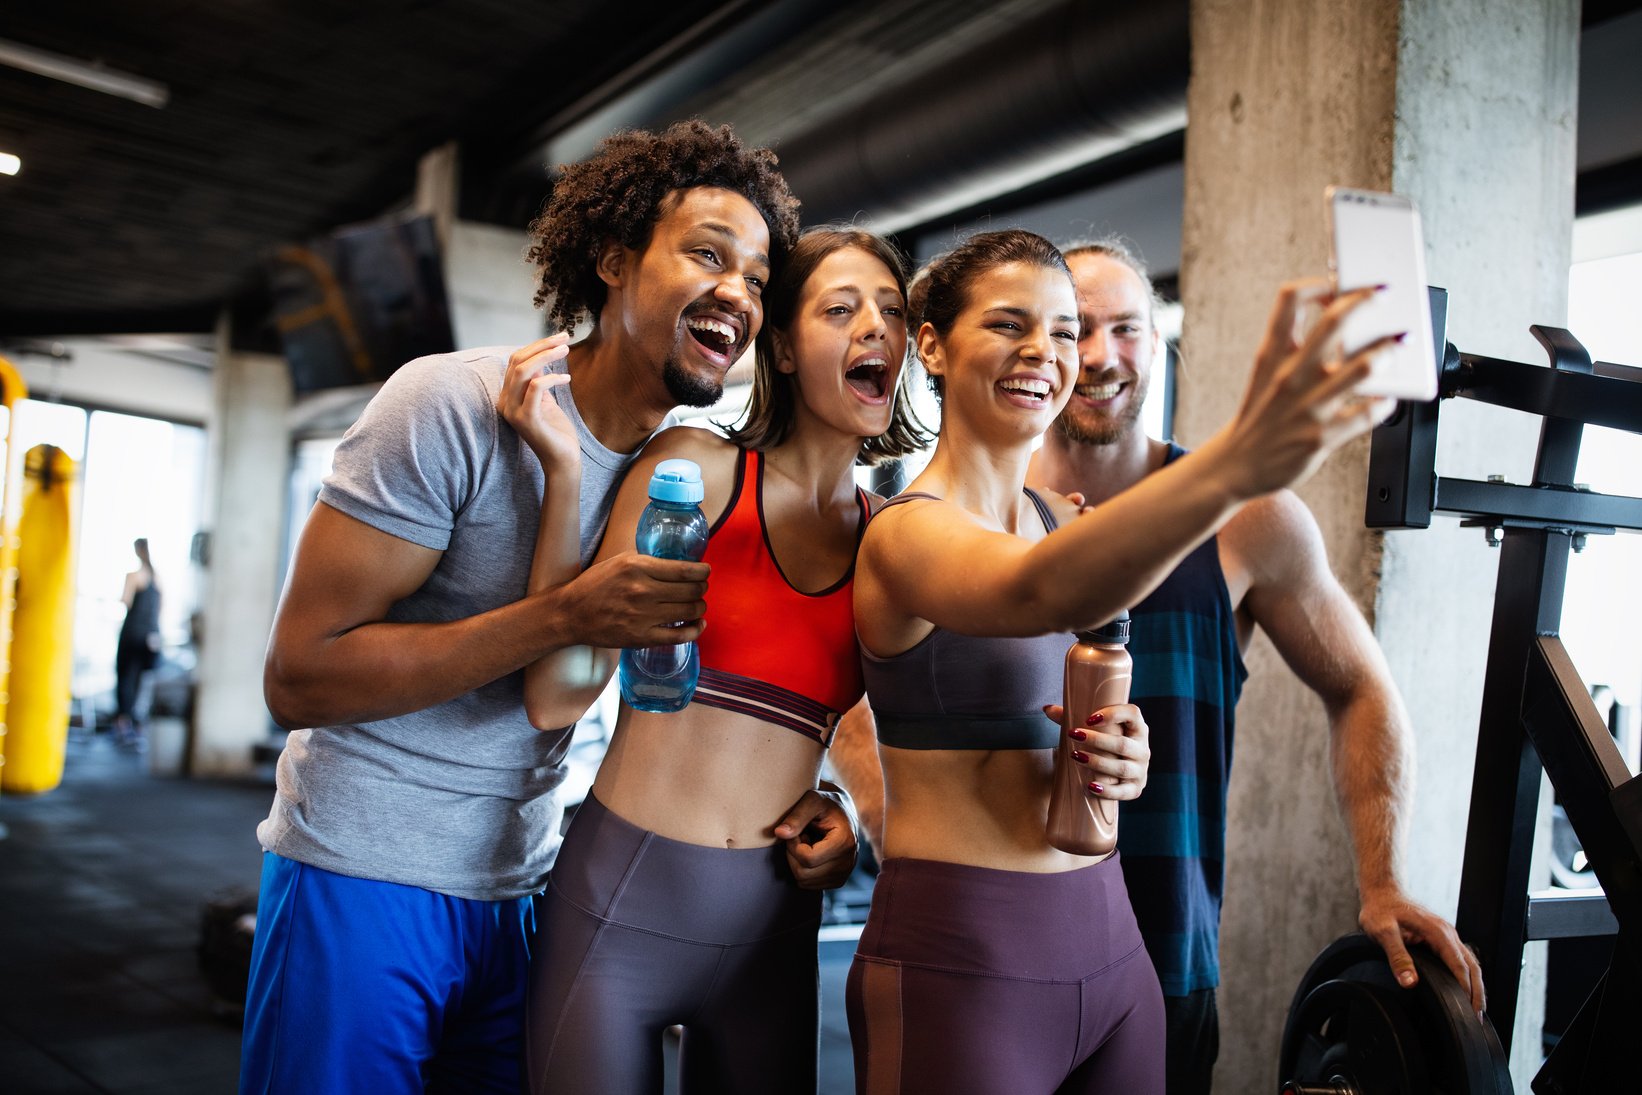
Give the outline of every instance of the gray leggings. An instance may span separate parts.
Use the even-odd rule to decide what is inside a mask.
[[[923,1092],[1030,1095],[1102,1092],[1126,1095],[1161,1095],[1165,1087],[1165,1021],[1160,986],[1137,929],[1116,856],[1099,864],[1059,874],[1031,874],[912,859],[889,859],[884,864],[848,981],[847,1002],[859,1095]]]
[[[527,1074],[530,1093],[629,1094],[662,1091],[663,1031],[676,1023],[685,1027],[679,1063],[682,1092],[815,1092],[818,1045],[817,933],[821,895],[796,887],[781,847],[725,850],[674,841],[640,829],[616,816],[589,796],[572,823],[540,904],[527,1014]]]

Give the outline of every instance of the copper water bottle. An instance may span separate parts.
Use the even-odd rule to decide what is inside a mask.
[[[1086,856],[1106,855],[1116,847],[1118,803],[1095,796],[1088,788],[1093,773],[1070,756],[1083,745],[1068,733],[1072,728],[1087,729],[1087,718],[1099,708],[1128,703],[1133,662],[1126,648],[1129,636],[1129,615],[1125,611],[1102,627],[1077,633],[1077,641],[1069,650],[1065,661],[1064,718],[1063,729],[1055,755],[1053,781],[1046,834],[1050,844],[1063,851]]]

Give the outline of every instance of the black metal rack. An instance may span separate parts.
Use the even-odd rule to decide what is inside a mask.
[[[1642,432],[1642,368],[1594,362],[1567,330],[1536,326],[1529,328],[1550,356],[1550,368],[1460,353],[1446,341],[1447,291],[1432,289],[1432,311],[1441,370],[1439,401],[1405,405],[1373,435],[1366,513],[1369,528],[1426,529],[1436,513],[1482,528],[1500,555],[1456,926],[1480,957],[1489,994],[1489,1016],[1504,1047],[1510,1046],[1524,946],[1530,940],[1613,933],[1618,935],[1609,969],[1533,1083],[1539,1093],[1632,1090],[1637,1069],[1625,1058],[1642,1016],[1642,779],[1631,775],[1559,637],[1569,550],[1580,550],[1587,535],[1642,530],[1642,498],[1593,493],[1573,482],[1585,424]],[[1442,399],[1470,398],[1544,417],[1531,484],[1438,477],[1434,465]],[[1543,766],[1602,886],[1602,892],[1547,898],[1528,895],[1529,871]]]

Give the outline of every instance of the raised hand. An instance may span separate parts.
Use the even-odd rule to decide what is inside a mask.
[[[515,350],[510,356],[497,399],[497,412],[526,442],[546,469],[564,471],[580,467],[580,443],[574,426],[557,402],[552,389],[570,383],[569,375],[546,371],[555,363],[565,358],[568,352],[569,334],[560,332]]]
[[[1374,357],[1404,337],[1406,332],[1378,339],[1345,358],[1339,348],[1339,332],[1346,315],[1370,299],[1378,289],[1367,288],[1327,298],[1317,322],[1302,336],[1296,332],[1296,318],[1307,303],[1319,299],[1318,282],[1297,281],[1284,284],[1278,293],[1239,412],[1211,442],[1225,445],[1243,491],[1251,498],[1296,484],[1310,475],[1334,450],[1379,424],[1395,406],[1394,400],[1358,396],[1355,390],[1370,373]]]

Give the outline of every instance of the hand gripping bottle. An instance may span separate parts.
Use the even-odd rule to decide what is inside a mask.
[[[1060,850],[1081,855],[1104,855],[1116,848],[1118,803],[1094,796],[1088,789],[1091,771],[1074,760],[1070,754],[1081,745],[1067,733],[1074,728],[1086,728],[1086,720],[1096,709],[1128,702],[1133,664],[1126,648],[1129,636],[1129,615],[1125,611],[1102,627],[1077,633],[1077,641],[1068,652],[1065,664],[1064,720],[1062,735],[1055,755],[1052,791],[1046,833],[1049,843]]]
[[[641,514],[636,533],[637,551],[659,558],[700,561],[708,542],[708,526],[700,506],[704,492],[699,466],[690,460],[670,459],[657,464],[648,488],[650,502]],[[678,712],[691,702],[700,672],[698,648],[693,641],[671,645],[623,649],[618,663],[621,698],[636,710],[664,713]]]

